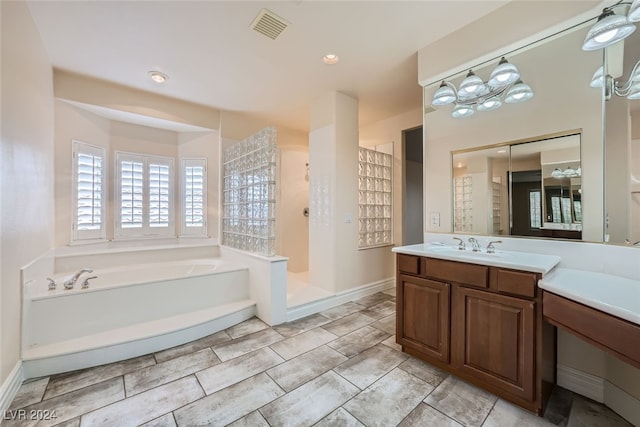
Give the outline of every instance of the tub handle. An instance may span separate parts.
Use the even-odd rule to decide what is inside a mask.
[[[45,278],[49,281],[48,288],[48,290],[55,290],[56,288],[56,284],[54,280],[49,277]]]
[[[89,288],[89,280],[97,278],[97,276],[90,276],[92,277],[87,277],[83,282],[81,286],[81,289],[85,289]]]

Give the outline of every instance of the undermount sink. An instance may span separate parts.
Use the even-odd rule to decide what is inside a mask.
[[[494,253],[486,253],[484,248],[479,252],[474,252],[470,247],[460,251],[457,246],[441,245],[430,243],[423,244],[419,244],[393,248],[392,251],[395,252],[442,259],[453,261],[457,261],[501,267],[541,273],[545,274],[555,267],[560,261],[560,257],[549,255],[523,252],[507,251],[496,249]]]

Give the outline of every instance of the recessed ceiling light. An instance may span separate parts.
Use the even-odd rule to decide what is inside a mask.
[[[323,57],[322,61],[326,64],[331,65],[333,65],[339,62],[339,58],[338,55],[334,54],[325,54]]]
[[[161,72],[157,71],[149,71],[148,73],[151,79],[155,82],[160,84],[164,83],[168,80],[168,76],[165,74]]]

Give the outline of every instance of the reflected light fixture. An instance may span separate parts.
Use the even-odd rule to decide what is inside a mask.
[[[339,62],[339,58],[338,55],[334,54],[325,54],[322,59],[323,63],[327,64],[328,65],[333,65],[338,63]]]
[[[523,102],[532,98],[533,94],[531,87],[523,83],[520,79],[520,74],[516,66],[508,62],[503,56],[499,63],[491,73],[489,79],[486,83],[470,69],[458,89],[450,82],[443,80],[433,96],[432,102],[433,106],[441,106],[455,104],[451,114],[455,118],[462,118],[472,116],[476,111],[491,111],[501,107],[503,102],[510,103]]]
[[[604,90],[605,100],[609,100],[613,94],[622,97],[627,97],[627,99],[634,100],[640,99],[640,59],[634,66],[630,74],[627,82],[624,82],[619,79],[614,79],[609,75],[604,73],[604,67],[600,66],[593,75],[590,86],[596,88],[605,88]]]
[[[159,71],[149,71],[148,74],[153,81],[160,84],[164,83],[168,80],[168,76],[165,74]]]
[[[630,3],[621,1],[609,7],[604,8],[602,12],[597,19],[597,21],[589,30],[585,38],[582,49],[586,51],[596,50],[610,46],[627,37],[636,31],[636,26],[632,23],[640,20],[640,0],[634,0],[626,15],[618,15],[612,10],[619,6],[627,5]]]

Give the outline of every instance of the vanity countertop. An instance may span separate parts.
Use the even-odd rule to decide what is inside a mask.
[[[462,250],[458,250],[457,247],[442,245],[438,245],[431,243],[424,243],[392,248],[393,252],[426,257],[484,265],[527,271],[545,274],[550,271],[560,262],[561,258],[557,256],[523,252],[495,250],[495,253],[478,252],[474,252],[470,249]]]
[[[539,287],[547,291],[615,316],[640,325],[640,281],[602,273],[563,268],[559,268],[539,281]]]

